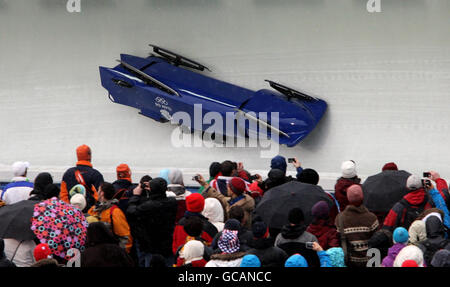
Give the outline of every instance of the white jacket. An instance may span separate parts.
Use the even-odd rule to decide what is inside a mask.
[[[16,203],[20,201],[28,199],[30,195],[30,193],[33,189],[33,183],[29,182],[27,178],[23,177],[13,177],[12,182],[5,186],[3,190],[0,194],[0,199],[4,201],[8,205]]]

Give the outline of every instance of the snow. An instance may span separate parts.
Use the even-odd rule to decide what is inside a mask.
[[[402,169],[418,174],[431,169],[439,171],[444,178],[450,179],[449,151],[450,54],[450,2],[434,0],[382,1],[382,13],[367,13],[365,1],[305,0],[301,1],[237,0],[179,0],[81,1],[81,13],[68,13],[65,1],[43,0],[0,0],[0,181],[11,179],[10,166],[16,159],[31,162],[30,174],[32,178],[40,171],[51,171],[56,181],[60,180],[63,170],[75,164],[75,148],[82,144],[90,145],[93,152],[93,164],[110,180],[114,179],[115,166],[125,161],[132,167],[135,181],[146,172],[155,177],[161,168],[180,167],[185,171],[188,184],[196,171],[206,174],[210,162],[228,159],[244,162],[246,168],[267,175],[270,159],[260,157],[260,149],[236,148],[173,148],[170,138],[173,128],[168,124],[161,124],[137,114],[137,110],[112,103],[100,83],[98,66],[113,67],[121,52],[145,57],[150,51],[150,43],[173,50],[208,66],[213,77],[255,90],[268,87],[263,79],[270,79],[310,93],[327,101],[329,109],[317,128],[304,141],[294,148],[281,147],[280,152],[285,158],[297,156],[305,167],[312,167],[320,173],[322,186],[332,189],[342,161],[352,159],[357,162],[358,173],[363,177],[379,172],[384,163],[394,161]]]

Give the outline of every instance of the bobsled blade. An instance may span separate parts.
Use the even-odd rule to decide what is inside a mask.
[[[177,66],[185,66],[194,69],[202,71],[206,70],[211,71],[209,68],[195,61],[180,55],[168,50],[155,45],[149,44],[153,49],[153,52],[161,56],[167,60],[171,62]]]
[[[245,117],[250,120],[251,120],[255,121],[272,130],[288,138],[290,138],[290,136],[284,132],[277,128],[258,118],[253,116],[254,115],[249,114],[238,108],[235,108],[234,110],[240,113]]]
[[[117,60],[117,62],[118,62],[126,68],[139,76],[143,78],[159,89],[167,93],[170,93],[177,96],[180,96],[178,92],[165,84],[150,76],[144,72],[131,65],[126,62],[121,60]]]
[[[309,101],[313,100],[317,101],[318,99],[312,96],[307,95],[303,93],[288,87],[273,81],[265,79],[267,80],[264,81],[268,82],[271,87],[284,95],[288,97],[288,99],[292,98],[293,97],[299,99],[307,100]]]

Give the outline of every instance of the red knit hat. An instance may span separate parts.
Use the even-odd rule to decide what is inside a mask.
[[[246,186],[244,180],[238,177],[234,177],[230,180],[229,185],[233,193],[240,195],[244,193],[246,189]]]
[[[401,267],[418,267],[418,263],[417,265],[416,261],[412,260],[406,260],[402,263]]]
[[[117,166],[116,170],[117,174],[117,178],[120,179],[125,179],[131,181],[131,171],[128,165],[126,164],[121,164]]]
[[[52,252],[48,245],[49,244],[41,243],[35,247],[33,254],[36,261],[36,262],[41,260],[43,259],[52,258]]]
[[[186,197],[186,207],[187,211],[191,212],[198,213],[202,212],[204,208],[205,200],[203,196],[201,194],[197,193],[192,193],[192,194]]]
[[[356,184],[352,184],[347,190],[347,198],[349,202],[349,204],[356,206],[360,206],[363,202],[363,192],[361,186]]]
[[[82,146],[77,147],[76,151],[77,155],[78,161],[91,161],[91,150],[89,146],[85,145],[80,145]]]
[[[397,165],[393,162],[388,162],[390,163],[387,163],[383,166],[382,171],[389,170],[398,170],[398,169]]]

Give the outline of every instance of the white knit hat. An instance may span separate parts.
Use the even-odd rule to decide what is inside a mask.
[[[30,166],[29,162],[25,162],[17,161],[18,162],[14,162],[12,166],[12,169],[14,176],[19,177],[19,176],[23,176],[29,167]]]
[[[71,204],[80,209],[81,210],[83,210],[86,206],[86,200],[84,196],[82,194],[78,193],[74,195],[73,195],[70,200],[70,204]]]
[[[204,247],[203,243],[197,240],[191,240],[185,244],[181,253],[182,253],[182,258],[184,258],[185,262],[185,264],[191,263],[193,261],[201,260],[203,257],[204,251]]]
[[[344,161],[341,165],[342,177],[345,178],[352,178],[356,176],[357,175],[356,170],[356,165],[354,161],[348,160],[350,161]]]
[[[414,245],[408,245],[401,250],[395,259],[393,267],[402,267],[402,264],[407,260],[414,260],[417,264],[419,267],[423,267],[423,253],[421,249]]]
[[[411,190],[416,190],[421,188],[422,186],[422,182],[420,177],[414,174],[408,177],[406,184],[407,188]]]

